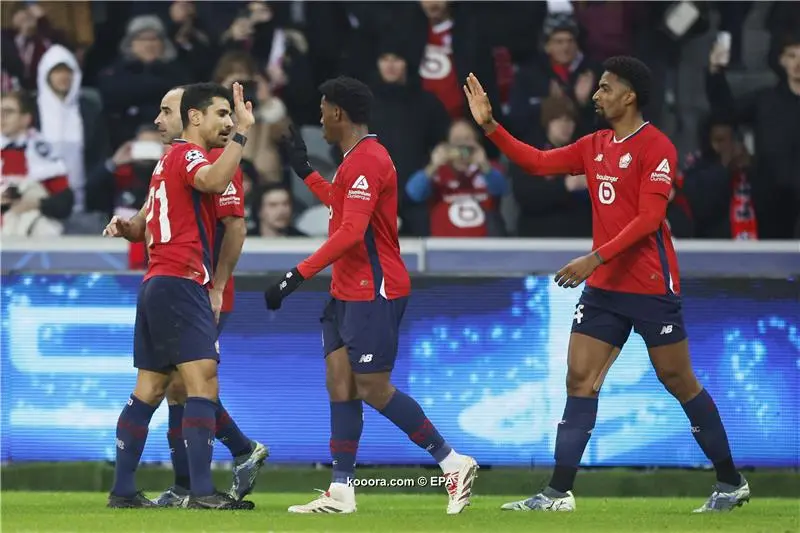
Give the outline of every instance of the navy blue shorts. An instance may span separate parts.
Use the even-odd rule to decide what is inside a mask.
[[[647,347],[654,347],[672,344],[684,340],[687,336],[684,327],[681,298],[676,295],[648,295],[625,293],[586,287],[583,292],[576,307],[572,327],[572,333],[580,333],[598,339],[621,349],[627,340],[632,329],[642,337]]]
[[[332,298],[326,306],[321,317],[324,354],[327,355],[344,346],[346,346],[353,373],[370,373],[387,372],[393,369],[397,355],[401,322],[409,299],[405,297],[390,300],[378,296],[372,301],[343,301]]]
[[[196,360],[208,359],[219,360],[219,355],[215,345],[218,337],[217,326],[211,307],[207,290],[196,282],[178,277],[156,276],[144,282],[140,288],[138,296],[134,337],[134,368],[168,373],[179,364]]]
[[[217,324],[217,332],[218,336],[221,335],[226,323],[229,318],[231,313],[229,312],[220,312],[219,320]]]

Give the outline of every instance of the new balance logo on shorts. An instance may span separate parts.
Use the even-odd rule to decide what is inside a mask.
[[[371,362],[373,358],[373,354],[362,354],[358,362],[361,363],[369,363]]]
[[[574,316],[574,320],[578,323],[576,324],[581,324],[583,316],[584,316],[582,312],[583,308],[584,308],[584,304],[580,304],[576,306],[576,310]]]
[[[673,325],[664,325],[661,330],[660,335],[671,334],[673,331]]]

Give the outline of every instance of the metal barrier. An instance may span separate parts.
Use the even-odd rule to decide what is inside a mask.
[[[591,250],[592,242],[588,239],[430,239],[405,239],[401,241],[401,250],[408,269],[413,272],[438,273],[465,273],[485,275],[505,275],[535,272],[554,272],[572,259]],[[785,277],[800,274],[800,241],[724,241],[676,240],[675,244],[679,257],[681,271],[684,275],[697,276]],[[97,237],[64,237],[55,240],[3,239],[0,249],[0,263],[3,272],[38,271],[127,271],[128,242]],[[285,239],[248,238],[245,244],[244,251],[237,268],[237,273],[260,273],[291,268],[315,250],[323,241],[317,238]]]

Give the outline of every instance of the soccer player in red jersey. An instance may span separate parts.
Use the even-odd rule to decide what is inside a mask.
[[[230,92],[217,84],[196,84],[184,88],[180,108],[184,137],[176,140],[154,169],[143,224],[140,216],[125,222],[115,217],[106,229],[106,234],[137,240],[145,238],[150,259],[139,295],[134,336],[134,365],[138,370],[136,386],[118,421],[115,479],[108,503],[109,507],[149,507],[155,505],[136,490],[134,476],[145,443],[150,419],[163,397],[172,372],[176,368],[185,382],[188,394],[182,425],[191,479],[188,507],[219,509],[253,509],[253,502],[241,502],[214,489],[210,469],[217,414],[219,410],[217,370],[217,325],[207,289],[213,270],[210,244],[216,219],[212,194],[225,192],[240,162],[246,133],[254,122],[251,103],[244,103],[242,85],[234,84],[233,98],[237,121],[235,132],[231,114]],[[213,165],[204,154],[210,147],[226,145],[224,152]]]
[[[330,212],[329,238],[320,248],[264,293],[268,309],[279,309],[282,300],[308,279],[333,264],[331,299],[324,309],[322,319],[326,377],[331,413],[331,433],[330,446],[333,462],[332,482],[328,490],[310,503],[288,508],[293,513],[350,513],[356,510],[354,486],[356,454],[363,426],[363,402],[367,403],[405,432],[415,444],[428,451],[441,467],[447,478],[448,514],[460,513],[468,503],[478,466],[473,458],[456,453],[445,441],[416,401],[393,386],[390,379],[397,354],[400,326],[410,291],[410,278],[400,254],[397,223],[398,192],[396,171],[389,154],[367,127],[372,100],[372,93],[361,81],[341,76],[321,84],[321,123],[325,139],[341,149],[344,156],[331,184],[311,168],[302,138],[293,130],[283,145],[293,168]]]
[[[694,437],[715,468],[718,481],[711,496],[697,512],[730,510],[749,500],[750,487],[734,466],[725,430],[712,398],[698,381],[692,369],[682,314],[677,261],[665,215],[677,165],[676,148],[662,132],[642,119],[641,108],[646,104],[650,88],[650,72],[647,66],[633,57],[608,58],[594,98],[597,111],[612,127],[583,137],[573,144],[544,152],[518,141],[494,120],[489,100],[476,77],[470,74],[464,87],[472,115],[488,136],[510,159],[530,173],[541,175],[561,174],[586,175],[593,207],[593,251],[566,264],[554,277],[559,286],[576,287],[586,280],[586,286],[576,307],[569,346],[567,384],[567,403],[557,431],[554,472],[547,489],[529,499],[503,505],[506,510],[575,510],[572,488],[579,464],[595,424],[599,389],[606,371],[627,340],[632,329],[643,337],[652,363],[661,382],[680,403],[688,417]]]
[[[239,258],[245,238],[243,178],[241,170],[237,168],[231,182],[223,194],[214,194],[214,202],[216,223],[213,238],[213,279],[209,289],[212,310],[217,318],[217,331],[220,335],[233,306],[234,295],[232,273]],[[173,371],[166,393],[169,413],[167,435],[175,478],[173,485],[161,493],[153,502],[164,507],[181,507],[190,493],[189,463],[182,433],[182,422],[187,393],[183,380],[178,371]],[[234,460],[233,481],[229,494],[237,499],[242,499],[253,489],[257,475],[268,454],[267,447],[246,437],[221,403],[216,414],[216,427],[215,438],[228,448]],[[173,140],[180,137],[183,129],[180,108],[184,87],[178,87],[168,92],[162,100],[160,112],[155,121],[164,144],[172,145]],[[212,163],[225,151],[221,148],[214,148],[208,152],[207,160]],[[147,215],[143,211],[142,220]]]

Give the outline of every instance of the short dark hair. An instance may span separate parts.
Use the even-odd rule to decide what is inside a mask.
[[[180,108],[181,118],[185,128],[190,124],[189,117],[189,109],[196,109],[205,112],[212,103],[214,98],[225,98],[233,107],[232,96],[232,92],[219,84],[207,82],[188,85],[183,87],[184,91],[181,100]]]
[[[3,92],[1,97],[4,99],[10,98],[16,100],[20,109],[20,114],[28,114],[35,117],[37,107],[34,100],[30,94],[24,91],[16,90],[15,91]]]
[[[274,182],[262,185],[259,189],[259,195],[261,198],[268,193],[279,191],[283,191],[287,193],[291,200],[292,192],[289,186],[284,183],[280,182]]]
[[[351,121],[355,124],[365,125],[369,122],[373,98],[373,94],[367,85],[356,79],[344,76],[340,76],[326,81],[319,86],[319,91],[325,98],[327,102],[338,106],[344,110]]]
[[[577,122],[577,110],[575,105],[569,97],[563,96],[549,96],[541,102],[541,124],[546,129],[551,121],[565,117]]]
[[[790,30],[782,33],[778,39],[779,46],[778,53],[779,55],[785,52],[786,49],[793,46],[800,46],[800,31],[796,30]]]
[[[627,56],[615,56],[606,60],[603,64],[603,69],[614,74],[631,87],[637,98],[637,105],[638,109],[642,109],[647,105],[650,96],[652,75],[650,69],[641,61],[633,57]]]

